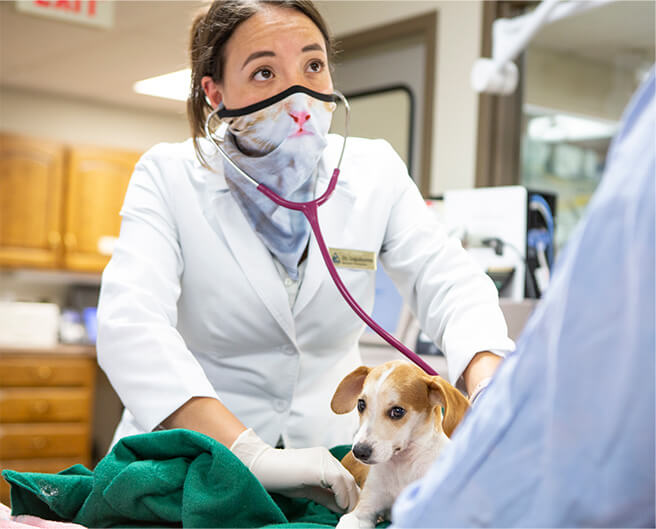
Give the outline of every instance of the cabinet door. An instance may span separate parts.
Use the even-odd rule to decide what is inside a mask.
[[[120,226],[120,211],[129,180],[140,154],[135,152],[86,147],[73,147],[70,152],[66,199],[66,228],[64,236],[65,256],[65,268],[84,271],[102,271],[109,259],[113,246],[113,241],[118,237]]]
[[[56,143],[6,134],[0,134],[0,266],[12,267],[31,266],[51,268],[58,266],[61,258],[62,203],[65,156],[64,146]]]

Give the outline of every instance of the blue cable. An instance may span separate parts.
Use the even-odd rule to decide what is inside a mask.
[[[530,206],[534,204],[538,207],[534,209],[539,210],[543,217],[547,225],[547,229],[549,236],[549,242],[547,245],[548,253],[547,257],[550,268],[553,266],[553,252],[555,240],[554,233],[554,226],[553,215],[550,207],[547,201],[540,194],[532,194],[529,203],[529,209],[533,209]]]

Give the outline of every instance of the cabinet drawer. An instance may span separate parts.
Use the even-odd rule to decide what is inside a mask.
[[[0,389],[0,422],[6,423],[11,422],[85,422],[89,420],[90,412],[90,390],[83,388],[12,388],[8,389]]]
[[[88,467],[88,460],[77,458],[54,458],[50,459],[32,459],[0,460],[0,470],[10,469],[22,472],[57,473],[76,464],[83,464]],[[0,479],[0,502],[9,505],[10,499],[10,486],[4,479]]]
[[[92,386],[95,374],[95,360],[91,358],[72,358],[59,356],[55,357],[43,355],[26,356],[14,355],[1,355],[0,360],[0,386],[5,387],[32,386]]]
[[[68,457],[87,458],[89,450],[89,426],[84,424],[0,424],[0,459],[40,458],[49,457]]]

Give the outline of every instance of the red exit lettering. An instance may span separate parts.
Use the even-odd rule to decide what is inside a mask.
[[[48,8],[52,8],[69,12],[78,13],[82,12],[82,0],[34,0],[34,5]],[[85,15],[93,17],[96,13],[96,0],[88,0],[85,2],[87,7]]]

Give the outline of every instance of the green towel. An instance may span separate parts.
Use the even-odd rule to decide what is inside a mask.
[[[316,527],[334,527],[340,517],[324,507],[309,500],[293,499],[274,494],[270,496],[253,475],[226,447],[209,437],[189,430],[167,430],[127,437],[119,441],[110,453],[100,461],[93,472],[81,465],[76,465],[57,474],[27,473],[5,470],[1,474],[11,485],[12,515],[29,514],[52,520],[70,521],[89,527]],[[333,448],[333,455],[340,458],[349,450],[348,446]]]

